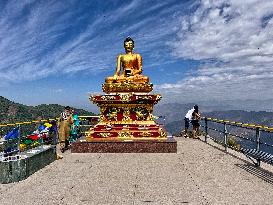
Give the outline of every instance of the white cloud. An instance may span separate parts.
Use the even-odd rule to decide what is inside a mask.
[[[165,97],[175,94],[178,100],[191,101],[199,101],[213,99],[245,99],[249,98],[258,99],[263,99],[272,98],[273,92],[272,86],[273,76],[273,1],[269,0],[253,0],[249,1],[227,0],[203,0],[195,11],[191,14],[187,16],[182,16],[180,20],[181,24],[179,32],[177,34],[177,41],[171,43],[174,55],[178,58],[200,60],[206,62],[195,71],[191,73],[184,79],[174,84],[166,84],[157,86],[157,89],[164,93]]]
[[[163,62],[161,54],[165,52],[165,40],[169,35],[173,35],[173,28],[176,24],[173,12],[181,7],[180,3],[176,3],[172,0],[165,3],[159,1],[152,4],[143,0],[133,0],[129,3],[119,5],[103,12],[101,9],[88,11],[84,10],[85,6],[78,6],[82,4],[75,0],[67,1],[29,1],[8,1],[0,10],[0,77],[1,85],[8,83],[12,83],[29,80],[44,78],[51,75],[58,75],[76,72],[98,72],[102,70],[110,69],[114,71],[116,55],[123,51],[122,45],[124,37],[131,35],[136,39],[136,50],[138,50],[158,63]],[[77,25],[83,25],[81,28]],[[153,11],[153,15],[149,14]]]

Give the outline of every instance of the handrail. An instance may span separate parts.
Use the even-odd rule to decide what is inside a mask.
[[[57,120],[60,118],[53,118],[55,119],[51,119],[37,120],[28,121],[20,122],[10,123],[4,124],[0,124],[0,127],[3,127],[14,126],[28,124],[34,124],[44,122],[48,122]]]
[[[30,132],[29,128],[32,128],[29,126],[33,126],[36,124],[49,122],[56,121],[60,118],[50,118],[48,119],[34,120],[19,122],[0,124],[0,129],[1,127],[0,134],[3,138],[4,137],[3,132],[8,134],[8,130],[11,127],[15,128],[16,126],[18,129],[18,136],[15,138],[5,140],[1,141],[1,145],[0,158],[4,156],[7,156],[16,153],[21,152],[21,148],[20,147],[23,141],[27,139],[31,139],[28,137],[35,135],[34,132]],[[34,140],[32,145],[30,148],[27,144],[27,149],[32,148],[33,145],[34,146],[42,145],[49,142],[48,141],[46,141],[42,140],[43,137],[45,133],[40,131],[39,135],[39,141]],[[52,138],[48,138],[48,139],[53,141],[50,142],[49,143],[53,145],[56,145],[57,139],[57,135],[58,133],[54,131],[54,133],[52,136]],[[6,151],[9,150],[11,151]]]
[[[20,147],[21,142],[31,136],[30,132],[30,130],[32,134],[32,127],[30,126],[34,126],[36,124],[50,122],[59,120],[59,118],[50,118],[48,119],[34,120],[19,122],[0,124],[1,132],[0,134],[3,138],[3,132],[7,134],[9,129],[17,127],[18,128],[18,132],[19,134],[17,138],[12,139],[4,140],[0,146],[2,146],[0,150],[0,158],[3,156],[7,156],[7,155],[16,153],[21,151],[19,147]],[[94,119],[98,120],[101,116],[78,116],[81,122],[82,122],[79,126],[78,134],[82,135],[86,135],[88,130],[94,125],[90,124],[90,119]],[[52,145],[56,145],[58,136],[58,132],[56,129],[56,133],[54,130],[54,135],[52,139],[51,138],[52,142]],[[4,147],[9,149],[12,151],[8,152],[3,152]],[[3,145],[3,143],[8,144],[8,148],[6,145]],[[43,139],[42,141],[42,145],[44,143]]]
[[[34,120],[21,122],[9,123],[4,124],[0,124],[0,127],[17,126],[17,125],[30,124],[45,122],[48,122],[57,120],[60,118],[48,118],[50,119]],[[101,116],[97,115],[92,115],[88,116],[79,116],[77,117],[85,119],[88,118],[98,118]]]
[[[101,116],[97,115],[92,115],[88,116],[77,116],[80,118],[99,118]]]
[[[205,141],[207,141],[208,134],[208,130],[213,130],[221,133],[224,134],[225,149],[227,149],[227,135],[232,136],[246,140],[254,142],[256,142],[256,147],[259,148],[261,143],[262,144],[263,144],[270,147],[273,147],[273,145],[270,144],[265,142],[264,143],[260,141],[260,136],[259,136],[261,131],[271,133],[273,133],[273,127],[251,124],[220,119],[207,117],[203,117],[202,116],[201,121],[205,121],[205,125],[206,126],[200,125],[206,129]],[[256,130],[256,140],[246,137],[233,134],[227,131],[227,125],[234,126],[246,129],[249,129]],[[16,126],[20,127],[22,125],[27,125],[41,123],[47,122],[54,121],[58,120],[60,118],[51,118],[47,119],[35,120],[20,122],[10,123],[4,124],[0,124],[0,128],[3,127],[7,127]],[[208,127],[208,121],[214,122],[217,123],[222,124],[224,125],[224,129],[218,129],[210,127]],[[100,116],[94,115],[90,116],[79,116],[80,119],[86,119],[90,118],[99,119]],[[86,124],[81,124],[80,127],[88,127],[93,125]],[[83,129],[85,130],[81,130],[81,132],[85,132],[87,130]]]
[[[227,151],[228,143],[228,136],[231,136],[256,143],[256,150],[260,151],[260,145],[265,145],[265,146],[273,148],[273,144],[270,144],[266,142],[262,142],[261,139],[261,132],[273,133],[273,128],[271,127],[244,123],[226,120],[221,120],[216,118],[212,118],[202,117],[201,120],[205,122],[205,125],[201,125],[201,127],[205,128],[205,142],[207,142],[207,138],[209,137],[218,142],[219,144],[218,140],[208,134],[209,130],[213,130],[218,132],[224,134],[224,143],[219,143],[224,145],[225,149],[225,151]],[[246,137],[240,136],[239,135],[228,132],[227,127],[227,125],[232,126],[239,127],[245,129],[250,129],[255,130],[255,137],[254,139]],[[223,130],[214,128],[208,126],[209,121],[224,125]],[[237,151],[241,151],[239,150],[234,149]],[[257,163],[260,164],[260,162]]]
[[[226,120],[219,120],[221,119],[207,117],[208,122],[209,121],[212,121],[220,123],[225,123],[229,125],[233,125],[238,126],[243,128],[256,129],[258,126],[261,129],[263,129],[267,131],[273,132],[273,127],[271,127],[260,125],[251,124],[239,122],[232,121]],[[202,117],[201,120],[205,120],[206,117]]]

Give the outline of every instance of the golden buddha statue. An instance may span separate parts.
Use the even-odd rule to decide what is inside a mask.
[[[148,77],[141,74],[142,72],[142,58],[140,54],[137,54],[133,53],[134,45],[134,40],[129,37],[127,37],[124,41],[124,46],[126,54],[122,54],[118,55],[117,60],[116,72],[115,72],[114,76],[107,77],[105,80],[106,84],[119,83],[127,82],[138,83],[146,83],[150,82]],[[121,71],[121,66],[123,70]]]

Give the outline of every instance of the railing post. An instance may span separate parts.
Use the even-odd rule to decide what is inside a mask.
[[[20,154],[20,149],[21,135],[21,127],[19,123],[18,128],[18,136],[17,149]]]
[[[51,145],[55,146],[55,149],[58,143],[58,122],[55,121],[53,126],[52,129],[54,130],[52,130],[54,133],[53,132],[54,136],[53,134],[52,144]]]
[[[260,127],[256,127],[256,150],[259,151],[260,151]],[[260,166],[260,159],[257,159],[257,165]]]
[[[59,133],[58,125],[56,125],[55,132],[55,143],[54,144],[56,148],[59,142],[59,137],[58,139]]]
[[[208,126],[207,117],[205,117],[205,142],[207,143],[208,130]]]
[[[227,151],[227,129],[226,122],[224,122],[224,141],[225,151]]]

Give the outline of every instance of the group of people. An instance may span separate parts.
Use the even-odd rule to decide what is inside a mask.
[[[184,137],[188,138],[189,136],[189,132],[190,122],[192,125],[192,138],[194,139],[198,139],[199,128],[200,126],[199,122],[201,118],[201,114],[200,113],[197,105],[194,105],[194,107],[188,111],[184,118],[185,122],[185,130]]]
[[[68,148],[70,143],[74,141],[76,141],[78,133],[77,131],[79,124],[79,120],[78,116],[74,111],[73,109],[68,106],[66,106],[64,110],[61,114],[58,121],[58,136],[60,148],[60,150],[63,154]]]

